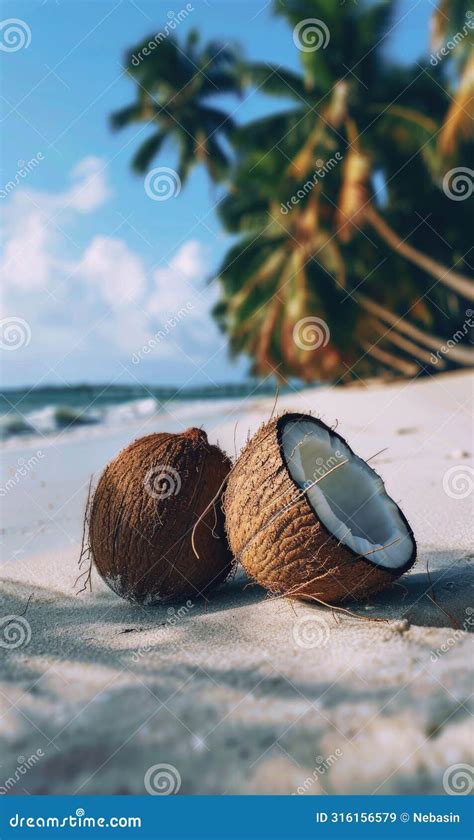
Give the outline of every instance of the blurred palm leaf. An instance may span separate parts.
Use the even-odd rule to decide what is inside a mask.
[[[452,157],[462,149],[463,145],[474,139],[474,13],[465,0],[439,0],[431,19],[431,47],[441,63],[444,84],[448,87],[452,87],[452,100],[446,115],[438,143],[441,154],[447,157]],[[450,67],[454,63],[456,68],[455,83]]]
[[[215,41],[200,47],[197,33],[191,32],[182,49],[171,36],[160,42],[154,51],[143,54],[152,39],[147,39],[126,56],[126,70],[137,86],[137,101],[111,115],[111,124],[114,129],[121,129],[135,122],[145,122],[154,128],[154,133],[142,144],[132,163],[135,170],[140,173],[147,170],[167,138],[172,139],[180,150],[178,171],[181,181],[185,181],[192,167],[199,161],[206,166],[214,180],[221,180],[228,171],[230,161],[227,146],[234,127],[233,121],[227,112],[210,104],[210,99],[224,93],[240,93],[242,85],[238,70],[238,56],[236,50]]]
[[[464,66],[461,78],[453,100],[447,113],[439,139],[439,148],[442,154],[448,156],[453,156],[462,141],[467,142],[474,138],[474,52],[472,52]]]

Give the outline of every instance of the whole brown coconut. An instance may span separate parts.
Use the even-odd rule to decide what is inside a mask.
[[[99,481],[92,500],[89,519],[89,546],[97,571],[115,593],[125,598],[146,604],[161,603],[176,598],[200,596],[224,580],[231,568],[232,559],[228,548],[219,496],[219,490],[231,467],[230,459],[217,447],[209,444],[205,432],[192,427],[182,434],[152,434],[136,440],[119,454],[106,468]],[[196,552],[192,548],[192,532],[195,527],[194,540]]]
[[[382,480],[367,463],[355,455],[343,438],[319,420],[305,414],[284,414],[262,426],[246,446],[230,474],[224,499],[227,535],[235,557],[255,580],[272,592],[334,604],[353,598],[359,599],[384,588],[412,566],[416,557],[416,546],[412,531],[404,515],[386,492]]]

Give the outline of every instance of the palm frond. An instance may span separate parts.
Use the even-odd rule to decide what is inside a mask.
[[[241,65],[240,71],[242,75],[243,83],[247,86],[255,86],[260,91],[273,96],[294,98],[306,104],[309,98],[310,92],[302,79],[301,75],[278,65],[267,63],[249,62]],[[319,88],[320,93],[324,92],[323,87]],[[315,88],[311,88],[311,92],[315,93]]]
[[[444,156],[451,156],[456,152],[461,143],[474,139],[474,51],[465,65],[458,87],[448,111],[439,139],[439,149]]]
[[[132,169],[139,174],[146,172],[153,160],[160,150],[166,137],[164,133],[160,132],[156,132],[147,140],[141,145],[132,160]]]
[[[144,111],[143,105],[141,102],[137,102],[116,111],[110,115],[110,124],[113,130],[119,130],[131,124],[142,120]]]

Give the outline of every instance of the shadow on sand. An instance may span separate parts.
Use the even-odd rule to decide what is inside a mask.
[[[123,602],[106,590],[91,596],[68,597],[45,588],[4,581],[1,616],[21,616],[32,594],[25,615],[32,634],[26,645],[0,651],[6,659],[2,674],[2,696],[15,698],[7,713],[14,715],[15,741],[7,728],[0,738],[5,759],[2,774],[13,779],[19,756],[31,756],[39,747],[45,756],[10,788],[8,793],[144,794],[144,775],[150,766],[163,762],[179,768],[182,794],[245,792],[246,778],[251,792],[255,773],[270,766],[270,788],[284,763],[281,792],[291,793],[303,782],[317,755],[324,756],[339,745],[346,758],[318,780],[313,792],[355,792],[371,792],[377,783],[353,777],[350,761],[367,768],[372,763],[378,735],[373,735],[375,722],[395,741],[408,720],[414,720],[428,742],[416,772],[386,751],[387,768],[379,771],[387,781],[378,793],[442,793],[442,770],[427,761],[427,751],[442,738],[444,725],[463,726],[469,713],[462,699],[466,662],[453,651],[449,684],[459,687],[460,699],[446,693],[440,684],[430,688],[429,677],[430,641],[417,649],[424,652],[418,679],[400,687],[398,671],[387,670],[384,679],[370,681],[360,665],[360,679],[341,664],[339,679],[328,667],[337,632],[324,650],[304,651],[306,666],[293,669],[292,609],[281,618],[279,639],[265,639],[273,625],[253,619],[251,609],[240,618],[240,607],[258,607],[269,595],[239,575],[208,600],[180,612],[181,605],[143,608]],[[467,562],[460,563],[453,551],[452,557],[430,555],[432,591],[442,610],[428,598],[430,579],[420,568],[372,601],[370,612],[359,606],[365,617],[408,618],[412,623],[451,628],[448,611],[462,624],[472,597],[473,580],[467,581]],[[353,659],[367,635],[367,623],[349,620],[354,630]],[[369,722],[356,746],[341,733],[357,734],[357,713]],[[331,619],[330,612],[314,607],[318,614]],[[348,782],[344,782],[343,761],[347,761]]]

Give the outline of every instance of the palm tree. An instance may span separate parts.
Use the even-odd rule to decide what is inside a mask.
[[[230,233],[243,232],[243,237],[227,254],[218,274],[222,290],[221,300],[214,311],[219,322],[229,337],[233,354],[245,352],[254,360],[254,372],[258,374],[274,373],[280,378],[289,371],[307,381],[313,379],[316,371],[321,378],[327,378],[339,371],[342,359],[355,361],[355,350],[350,321],[354,314],[348,305],[338,330],[337,310],[339,299],[336,277],[341,288],[344,284],[344,265],[336,245],[317,223],[318,203],[313,195],[299,211],[283,216],[276,200],[268,202],[263,214],[258,211],[266,206],[263,193],[258,197],[257,176],[253,177],[253,188],[244,178],[235,180],[236,190],[223,201],[219,210],[221,221]],[[310,322],[306,320],[310,312],[318,312],[318,318]],[[324,353],[317,352],[324,343]],[[331,322],[331,332],[325,328]]]
[[[182,47],[171,37],[159,41],[152,52],[149,47],[154,38],[147,39],[126,56],[126,73],[136,82],[136,102],[112,114],[111,121],[113,129],[121,129],[133,123],[143,122],[152,127],[154,132],[141,145],[132,162],[133,169],[139,173],[146,172],[166,140],[171,139],[179,150],[178,174],[184,184],[193,165],[200,162],[205,165],[214,181],[221,180],[229,166],[228,142],[235,124],[227,112],[210,104],[212,98],[223,93],[238,94],[242,90],[237,68],[237,52],[229,46],[214,41],[200,48],[198,34],[192,30]]]
[[[342,248],[332,228],[341,177],[315,184],[290,212],[285,212],[288,196],[284,191],[285,184],[278,184],[278,175],[290,150],[287,143],[281,154],[275,151],[263,158],[255,153],[244,158],[234,177],[232,189],[219,207],[220,218],[228,233],[241,234],[241,238],[228,252],[217,274],[223,294],[214,312],[221,326],[229,337],[233,354],[245,352],[254,362],[253,371],[259,374],[275,372],[278,377],[289,372],[305,380],[366,375],[385,370],[412,376],[427,368],[441,370],[446,368],[445,360],[432,355],[444,342],[433,330],[446,330],[446,320],[438,304],[427,306],[421,291],[417,295],[413,267],[390,249],[375,259],[373,244],[364,237]],[[455,347],[449,359],[457,365],[473,364],[473,353]],[[442,289],[431,292],[434,303],[446,296]],[[297,195],[305,189],[302,182],[293,192]],[[420,288],[426,283],[422,277],[417,280]],[[398,283],[387,282],[387,278],[396,277]]]
[[[230,76],[239,76],[241,87],[256,86],[269,96],[282,96],[294,102],[289,108],[227,132],[235,161],[226,170],[227,193],[218,211],[225,230],[239,238],[224,259],[217,275],[222,297],[214,312],[235,353],[245,353],[252,359],[254,372],[293,375],[308,381],[318,378],[348,378],[387,370],[407,376],[473,362],[467,348],[456,347],[447,358],[432,359],[441,342],[455,333],[474,288],[465,271],[470,243],[470,212],[464,203],[450,202],[441,187],[445,167],[438,140],[451,99],[440,81],[439,70],[430,66],[401,68],[387,64],[382,51],[394,4],[386,0],[368,6],[335,6],[332,0],[277,0],[276,12],[285,16],[297,33],[308,18],[314,18],[327,29],[331,48],[300,51],[304,75],[280,67],[247,62],[231,62]],[[201,115],[193,94],[193,138],[199,137]],[[144,87],[161,90],[162,80],[153,67]]]
[[[381,240],[423,271],[459,294],[474,300],[472,281],[455,266],[449,266],[429,256],[407,240],[407,235],[396,232],[381,215],[373,194],[372,183],[374,171],[379,168],[387,179],[395,176],[380,148],[380,133],[397,131],[407,159],[411,154],[422,153],[432,172],[436,173],[435,138],[449,103],[449,96],[425,67],[421,75],[418,67],[403,74],[385,67],[382,56],[383,36],[391,18],[393,3],[381,1],[370,8],[347,8],[344,13],[328,0],[292,0],[277,3],[278,9],[295,28],[307,16],[323,21],[330,36],[330,48],[302,52],[307,89],[313,94],[309,99],[298,94],[300,109],[312,113],[314,126],[291,165],[291,173],[305,177],[314,167],[314,149],[326,134],[328,144],[334,135],[343,142],[345,162],[336,220],[339,238],[346,242],[364,226],[370,225]],[[419,108],[422,101],[430,103],[430,118],[426,117]],[[285,83],[279,92],[289,91]],[[319,102],[314,105],[314,91]]]
[[[304,379],[386,368],[411,376],[430,366],[439,370],[446,366],[444,359],[433,358],[419,336],[426,335],[432,351],[442,344],[434,330],[454,332],[461,296],[472,296],[471,280],[434,258],[446,244],[428,227],[423,232],[426,253],[405,240],[415,225],[404,209],[405,192],[415,174],[430,185],[421,190],[426,206],[446,210],[447,198],[427,174],[438,175],[435,135],[449,100],[432,75],[413,70],[386,69],[375,46],[388,22],[389,4],[382,3],[368,11],[348,9],[341,23],[341,10],[328,3],[284,3],[283,11],[294,25],[311,15],[330,23],[332,49],[327,57],[322,50],[303,53],[305,79],[278,68],[253,64],[246,67],[246,77],[273,95],[293,96],[297,107],[256,121],[237,132],[236,140],[244,155],[228,197],[221,206],[221,218],[228,232],[245,234],[228,255],[218,273],[224,294],[216,313],[236,353],[246,351],[255,361],[255,371],[288,370]],[[313,313],[330,325],[331,340],[322,349],[316,338],[305,346],[295,345],[294,334],[306,314]],[[344,163],[325,175],[306,197],[305,186],[319,164],[340,151]],[[389,201],[382,215],[372,183],[374,171],[384,174]],[[423,298],[428,287],[427,273],[448,287],[431,289],[429,303]],[[457,364],[472,363],[472,354],[465,350],[450,357]],[[381,241],[372,242],[361,228],[370,223]],[[345,67],[357,66],[357,80],[353,80],[340,64],[343,55]],[[466,233],[466,218],[452,233],[452,243],[458,240],[460,230]],[[429,100],[434,116],[426,117],[420,107]],[[261,149],[269,138],[281,138],[262,154]],[[400,224],[401,235],[390,225],[391,217]],[[336,37],[342,38],[339,49],[333,45]],[[290,198],[302,194],[295,207]],[[279,208],[290,208],[284,218]],[[386,278],[397,277],[397,286]],[[399,91],[407,92],[400,103]],[[380,318],[381,308],[389,317]],[[449,317],[441,313],[454,309]]]

